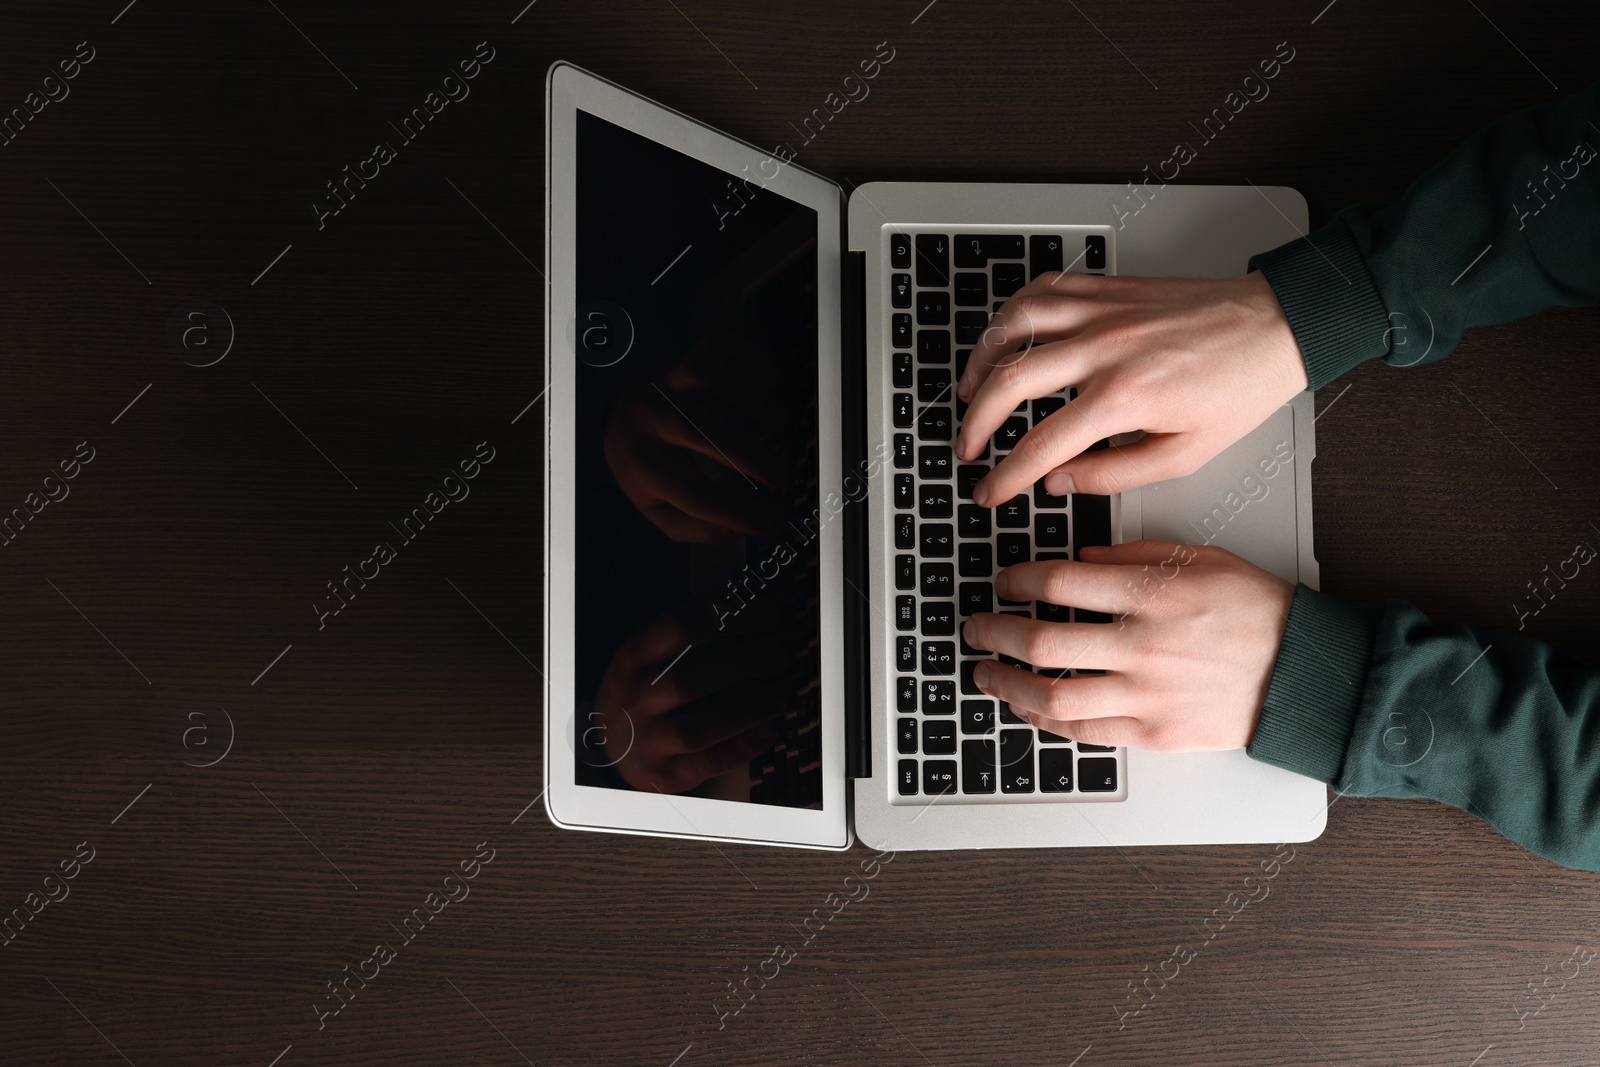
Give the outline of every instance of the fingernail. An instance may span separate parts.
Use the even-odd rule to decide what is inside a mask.
[[[992,668],[989,661],[980,661],[974,669],[973,676],[974,682],[982,689],[987,689],[991,680]]]
[[[956,395],[961,399],[965,401],[970,399],[969,393],[970,389],[967,378],[963,376],[956,386]]]
[[[991,498],[991,492],[986,482],[982,481],[974,488],[973,497],[974,503],[980,506],[986,507],[990,506]]]
[[[962,624],[962,636],[968,645],[974,645],[975,632],[975,625],[970,618]]]
[[[1097,557],[1102,555],[1109,551],[1109,546],[1081,546],[1080,551],[1081,555]]]
[[[967,458],[969,450],[967,434],[963,431],[957,437],[955,448],[956,453],[958,457],[963,459]]]
[[[995,576],[994,583],[995,589],[998,594],[1003,597],[1009,597],[1011,583],[1007,571],[1002,570]]]
[[[1070,473],[1063,473],[1054,476],[1053,488],[1047,486],[1052,495],[1061,496],[1068,496],[1077,492],[1073,478]]]

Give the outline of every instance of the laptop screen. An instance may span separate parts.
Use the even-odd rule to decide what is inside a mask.
[[[576,305],[571,341],[577,353],[575,467],[576,784],[801,808],[821,808],[823,783],[819,685],[818,446],[817,211],[763,188],[760,173],[743,180],[579,109],[576,118]]]

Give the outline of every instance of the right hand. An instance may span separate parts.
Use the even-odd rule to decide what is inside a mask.
[[[970,403],[955,449],[963,460],[972,461],[1019,404],[1075,385],[1077,399],[1032,428],[975,488],[974,502],[992,507],[1019,494],[1043,477],[1047,493],[1108,495],[1152,482],[1188,475],[1256,427],[1309,384],[1300,349],[1272,289],[1259,272],[1223,280],[1097,276],[1064,272],[1043,274],[1008,299],[973,350],[956,394]],[[1096,441],[1141,429],[1147,436],[1132,444],[1087,453]]]

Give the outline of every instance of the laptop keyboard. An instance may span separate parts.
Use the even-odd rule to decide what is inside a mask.
[[[972,503],[973,487],[1028,430],[1072,400],[1072,390],[1024,403],[1010,416],[976,463],[961,463],[954,454],[954,435],[967,406],[954,397],[954,385],[995,310],[1034,276],[1060,270],[1108,273],[1110,228],[1076,227],[1046,232],[905,231],[889,233],[888,322],[891,424],[892,650],[896,792],[901,797],[952,796],[963,800],[1120,799],[1126,795],[1124,750],[1081,744],[1032,727],[976,687],[971,674],[976,664],[995,655],[968,646],[959,633],[967,615],[992,611],[1049,621],[1110,622],[1105,614],[1038,602],[1015,602],[996,597],[993,580],[998,569],[1027,560],[1074,559],[1082,546],[1111,544],[1110,499],[1091,495],[1052,496],[1040,485],[990,510]],[[1101,671],[1040,669],[1053,678]],[[1007,665],[1035,669],[1009,656],[997,657]]]

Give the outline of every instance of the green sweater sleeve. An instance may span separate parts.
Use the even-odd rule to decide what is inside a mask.
[[[1582,667],[1547,646],[1519,634],[1431,621],[1411,605],[1393,600],[1380,609],[1345,602],[1300,585],[1296,593],[1249,755],[1329,783],[1347,794],[1431,798],[1474,813],[1520,844],[1569,867],[1600,871],[1600,671]],[[1404,367],[1441,359],[1475,325],[1505,322],[1555,305],[1582,306],[1600,297],[1600,82],[1574,97],[1514,114],[1479,133],[1421,177],[1394,204],[1352,206],[1313,234],[1250,260],[1274,288],[1300,346],[1313,389],[1369,358]],[[1597,553],[1584,543],[1544,583],[1570,581]]]
[[[1326,781],[1345,794],[1434,799],[1478,815],[1514,841],[1565,866],[1600,872],[1600,671],[1584,668],[1547,645],[1518,634],[1452,623],[1434,623],[1409,604],[1392,599],[1381,610],[1353,604],[1298,586],[1283,642],[1249,752],[1251,757]],[[1597,557],[1593,547],[1582,543],[1545,583],[1551,595]]]
[[[1377,357],[1401,368],[1441,359],[1455,348],[1466,328],[1515,320],[1552,306],[1583,306],[1600,298],[1600,87],[1598,82],[1573,97],[1518,112],[1485,128],[1414,182],[1398,202],[1350,206],[1313,234],[1251,258],[1249,269],[1260,270],[1278,297],[1302,351],[1312,390],[1322,387],[1362,361]]]

